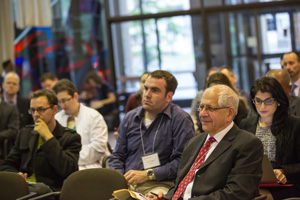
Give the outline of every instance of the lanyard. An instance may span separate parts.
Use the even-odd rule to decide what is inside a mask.
[[[144,117],[141,121],[140,126],[140,133],[142,146],[144,155],[146,155],[144,145],[142,131],[142,124],[145,118]],[[154,153],[154,147],[156,136],[160,127],[163,117],[163,114],[162,116],[157,129],[154,137],[153,142],[152,153]]]

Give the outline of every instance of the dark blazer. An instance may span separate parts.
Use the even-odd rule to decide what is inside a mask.
[[[54,190],[60,190],[64,180],[72,173],[78,170],[78,163],[79,153],[81,149],[81,139],[79,134],[72,130],[61,126],[57,121],[57,124],[53,132],[54,137],[45,142],[36,150],[37,146],[38,136],[33,130],[33,126],[29,126],[22,129],[18,135],[15,145],[3,163],[0,164],[0,171],[7,171],[28,173],[28,177],[35,173],[37,182],[42,182],[49,186]]]
[[[237,199],[249,199],[253,198],[258,188],[262,174],[262,167],[263,147],[261,141],[251,133],[241,130],[235,125],[234,125],[231,130],[227,133],[206,161],[202,164],[196,174],[194,183],[192,189],[192,199],[198,200],[205,199],[205,200],[212,199],[228,199],[232,200]],[[204,143],[208,134],[204,132],[191,139],[185,148],[179,165],[175,186],[176,187],[171,188],[166,197],[171,198],[176,190],[180,182],[185,176],[187,174]]]
[[[274,169],[275,168],[282,168],[284,171],[288,181],[294,181],[294,182],[300,190],[300,118],[296,116],[290,115],[288,118],[287,123],[288,123],[286,127],[287,128],[286,132],[288,135],[288,144],[286,147],[285,152],[285,156],[282,156],[277,154],[276,157],[276,163],[272,163]],[[256,134],[257,123],[258,121],[258,116],[252,116],[254,117],[247,118],[241,121],[240,128]],[[276,152],[278,152],[278,146],[276,146]],[[286,160],[283,160],[284,157],[286,157]],[[278,136],[276,139],[279,140]]]
[[[20,129],[26,126],[27,125],[34,124],[33,119],[33,118],[28,112],[29,107],[30,109],[30,99],[25,98],[21,97],[18,94],[17,99],[17,107],[19,115],[19,122]]]
[[[16,137],[18,133],[18,126],[19,128],[18,121],[18,117],[17,110],[15,106],[5,102],[6,101],[1,100],[0,107],[0,141],[2,141],[5,139],[14,140]]]
[[[289,110],[290,114],[297,115],[295,116],[300,116],[300,97],[298,96],[290,96],[289,101]]]

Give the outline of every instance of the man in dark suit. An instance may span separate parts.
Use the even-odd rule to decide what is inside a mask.
[[[26,125],[33,124],[33,120],[31,116],[28,112],[28,110],[30,106],[30,100],[19,95],[18,94],[20,87],[20,79],[17,73],[15,72],[10,72],[5,75],[3,84],[3,100],[8,103],[15,105],[17,109],[19,116],[19,125],[20,129],[26,126]]]
[[[248,132],[241,130],[233,123],[233,119],[237,112],[239,99],[236,93],[228,87],[223,85],[215,85],[205,90],[199,108],[200,112],[199,116],[204,132],[191,139],[185,148],[179,166],[175,186],[169,190],[165,197],[174,200],[181,199],[185,200],[190,199],[228,199],[232,200],[237,199],[252,199],[257,192],[262,174],[262,168],[263,146],[259,139],[252,134]],[[163,194],[159,193],[158,197],[151,195],[146,195],[152,199],[162,199]],[[207,145],[210,140],[211,146]]]
[[[0,160],[4,159],[5,157],[3,150],[3,143],[5,139],[12,141],[14,141],[16,136],[18,132],[18,116],[16,108],[12,105],[5,102],[0,98],[0,145]],[[0,93],[1,91],[1,85],[0,87]],[[6,149],[7,151],[10,149]]]
[[[267,72],[266,76],[275,78],[280,84],[284,90],[289,100],[289,110],[290,114],[297,115],[295,116],[300,116],[300,97],[291,95],[290,94],[292,87],[290,84],[290,76],[288,72],[284,69],[274,69]]]
[[[288,52],[283,55],[281,63],[282,63],[284,69],[286,69],[290,75],[292,85],[292,89],[290,94],[294,96],[300,96],[300,55],[296,52]]]

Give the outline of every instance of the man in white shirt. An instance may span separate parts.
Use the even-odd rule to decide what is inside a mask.
[[[286,69],[290,75],[292,85],[292,89],[290,95],[295,96],[299,96],[300,86],[300,56],[295,52],[288,52],[290,53],[286,53],[283,55],[282,62],[284,69]]]
[[[107,126],[102,115],[94,109],[88,107],[84,105],[78,101],[78,95],[77,90],[75,86],[70,80],[66,79],[62,79],[56,83],[52,90],[57,94],[58,102],[62,109],[55,117],[58,122],[63,126],[76,130],[77,133],[81,135],[82,149],[80,152],[79,163],[79,169],[94,168],[101,167],[101,162],[103,157],[110,154],[107,146],[108,142],[108,131]]]

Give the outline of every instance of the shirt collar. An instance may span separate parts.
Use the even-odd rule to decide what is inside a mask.
[[[227,127],[219,132],[213,136],[218,143],[221,141],[226,134],[233,126],[234,125],[233,120]],[[209,136],[210,137],[209,133],[206,140],[208,140]]]
[[[294,83],[293,84],[297,86],[297,90],[298,89],[300,88],[300,79],[299,79]]]
[[[138,110],[135,115],[135,119],[137,117],[141,119],[144,118],[145,114],[143,113],[145,113],[145,109],[141,106],[137,108]],[[164,114],[168,116],[170,119],[171,117],[171,104],[173,103],[169,103],[165,109],[160,113],[156,116],[158,116],[162,114]]]
[[[13,95],[15,96],[13,97],[12,101],[11,101],[7,99],[5,93],[3,96],[4,101],[9,103],[12,102],[13,102],[14,105],[16,105],[17,101],[17,95]]]

